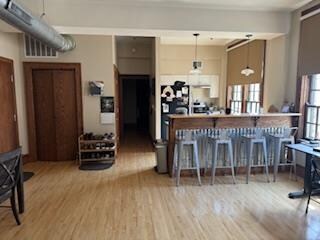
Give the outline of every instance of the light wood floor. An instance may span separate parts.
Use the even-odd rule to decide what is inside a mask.
[[[239,176],[238,185],[231,185],[231,177],[218,177],[215,186],[209,185],[209,179],[203,179],[203,186],[199,187],[195,178],[183,178],[180,187],[176,188],[172,179],[165,175],[159,175],[154,172],[155,158],[150,144],[142,139],[135,136],[133,142],[128,139],[115,166],[108,170],[96,172],[87,172],[79,171],[74,163],[31,163],[26,165],[25,169],[34,171],[36,175],[26,183],[26,212],[21,216],[22,226],[16,226],[11,210],[0,208],[0,239],[38,240],[67,239],[145,240],[160,239],[219,239],[320,239],[320,205],[313,203],[308,216],[304,214],[306,200],[292,200],[287,198],[288,192],[300,189],[303,183],[288,180],[288,174],[281,175],[278,183],[266,183],[262,175],[255,176],[247,186],[244,182],[244,176]]]

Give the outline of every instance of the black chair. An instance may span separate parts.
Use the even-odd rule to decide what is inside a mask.
[[[306,212],[305,212],[307,215],[308,211],[310,200],[312,200],[319,204],[320,204],[320,202],[316,200],[311,197],[313,194],[317,194],[320,193],[320,161],[312,159],[312,164],[313,168],[311,184],[310,185],[310,189],[311,189],[309,194],[307,203]]]
[[[0,203],[2,203],[10,198],[11,203],[11,207],[17,224],[20,225],[20,222],[18,212],[16,207],[15,192],[15,191],[20,175],[19,165],[21,160],[21,148],[16,149],[10,152],[0,154]]]

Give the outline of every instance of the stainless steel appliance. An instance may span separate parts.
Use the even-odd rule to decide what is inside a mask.
[[[192,112],[195,113],[205,113],[207,112],[209,108],[208,108],[207,104],[206,104],[202,102],[194,102],[192,106]]]

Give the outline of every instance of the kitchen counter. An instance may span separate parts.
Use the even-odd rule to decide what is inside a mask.
[[[287,116],[293,117],[297,117],[301,116],[301,113],[274,113],[254,114],[249,114],[245,113],[239,114],[228,114],[230,115],[224,114],[208,114],[204,113],[202,114],[194,114],[184,115],[174,114],[168,115],[169,118],[174,119],[196,118],[230,118],[249,117],[253,118],[260,117],[289,117]]]
[[[176,131],[186,129],[201,129],[224,128],[251,128],[258,127],[265,128],[288,127],[297,127],[299,123],[299,117],[302,115],[299,113],[266,113],[262,114],[232,114],[228,115],[224,114],[214,114],[210,115],[206,114],[200,114],[180,115],[176,114],[168,115],[169,119],[168,134],[168,169],[172,169],[172,164],[175,142]]]

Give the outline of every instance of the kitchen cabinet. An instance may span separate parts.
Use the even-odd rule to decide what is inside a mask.
[[[175,85],[173,84],[177,81],[181,81],[186,82],[187,85],[188,83],[188,76],[186,75],[161,75],[160,78],[160,85]]]
[[[219,92],[220,87],[219,80],[219,76],[215,75],[211,75],[213,76],[210,76],[210,98],[219,98],[219,94],[220,90]]]
[[[161,75],[160,80],[160,85],[174,85],[175,80],[176,81],[181,81],[186,82],[186,85],[189,85],[195,87],[201,87],[210,88],[210,98],[218,98],[219,96],[219,76],[217,75]]]

